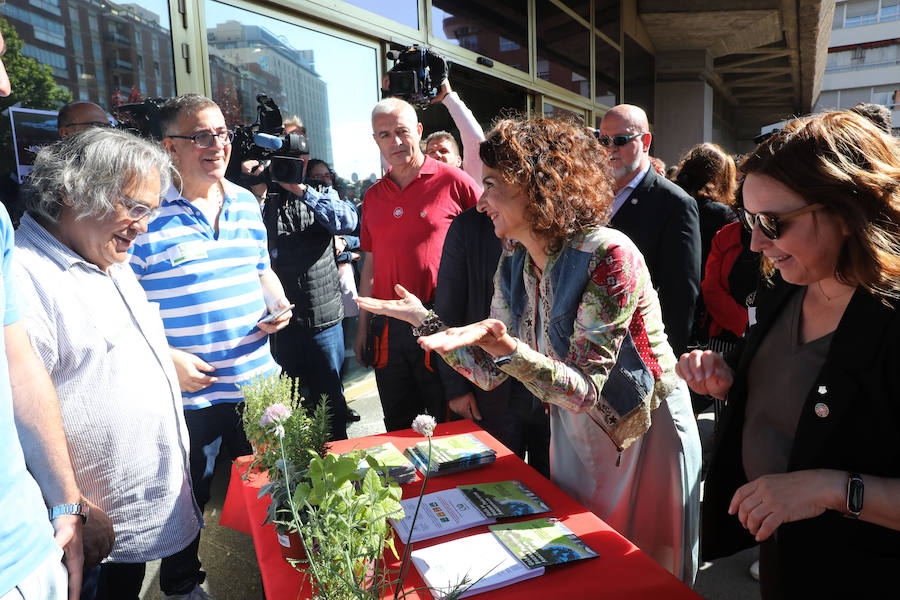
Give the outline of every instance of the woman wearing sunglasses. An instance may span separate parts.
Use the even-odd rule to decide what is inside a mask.
[[[700,466],[700,443],[686,385],[675,375],[675,358],[664,333],[660,306],[644,260],[634,245],[622,232],[604,227],[613,197],[610,168],[596,139],[579,126],[539,117],[501,120],[481,145],[484,191],[476,207],[490,217],[496,235],[508,241],[495,274],[491,318],[462,327],[447,329],[413,296],[397,285],[398,301],[359,298],[361,308],[406,320],[419,330],[422,348],[437,351],[450,366],[484,389],[494,388],[511,375],[551,408],[550,470],[553,481],[686,583],[692,584],[697,568]]]
[[[876,597],[878,590],[893,588],[900,559],[900,319],[896,310],[900,293],[900,148],[897,141],[851,112],[831,112],[798,119],[764,142],[743,161],[742,219],[752,229],[751,248],[763,254],[768,282],[757,294],[757,310],[742,352],[729,363],[716,353],[695,351],[680,358],[678,372],[694,390],[728,400],[705,488],[703,522],[704,559],[718,558],[760,542],[760,575],[762,598]]]

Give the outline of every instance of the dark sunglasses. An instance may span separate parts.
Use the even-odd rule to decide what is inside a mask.
[[[823,205],[819,203],[813,203],[801,208],[779,215],[761,212],[759,213],[751,213],[742,207],[738,207],[738,212],[745,227],[752,232],[753,228],[758,225],[762,233],[770,240],[777,240],[782,233],[781,226],[786,222],[798,216],[821,209]]]
[[[611,137],[605,135],[601,136],[599,132],[595,131],[595,136],[600,144],[605,147],[608,147],[611,143],[616,146],[619,147],[623,146],[636,137],[644,135],[644,132],[630,135],[615,135]]]

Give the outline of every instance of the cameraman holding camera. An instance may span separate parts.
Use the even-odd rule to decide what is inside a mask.
[[[270,185],[263,206],[263,220],[267,229],[272,267],[283,283],[287,297],[294,306],[292,319],[287,327],[273,336],[272,343],[276,360],[290,377],[297,377],[308,387],[307,402],[313,408],[325,394],[331,413],[331,440],[347,439],[346,426],[351,416],[343,394],[342,373],[345,352],[342,322],[344,314],[334,237],[354,232],[359,221],[355,207],[341,200],[333,185],[333,176],[328,168],[329,177],[314,178],[320,171],[308,170],[303,183]],[[285,132],[306,135],[302,122],[285,122]]]

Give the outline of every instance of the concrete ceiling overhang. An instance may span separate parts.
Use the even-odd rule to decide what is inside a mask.
[[[763,124],[810,112],[820,92],[835,4],[835,0],[724,0],[715,2],[696,0],[673,2],[665,0],[638,0],[638,15],[656,51],[658,64],[669,53],[706,50],[706,67],[692,74],[706,79],[732,107],[735,120],[747,133]],[[673,74],[662,69],[657,73],[660,78],[686,76],[676,70]]]

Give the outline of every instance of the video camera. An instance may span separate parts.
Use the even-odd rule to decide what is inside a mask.
[[[437,96],[441,84],[447,75],[447,63],[445,59],[428,48],[420,48],[417,44],[400,51],[394,50],[387,52],[387,57],[397,63],[388,71],[389,83],[388,89],[382,91],[384,97],[395,96],[400,97],[416,107],[422,108],[430,105],[432,99]]]
[[[139,103],[123,104],[114,109],[115,116],[118,123],[115,127],[147,139],[162,140],[163,136],[159,116],[161,106],[166,102],[167,98],[151,98]]]
[[[258,109],[256,122],[252,124],[236,127],[233,143],[233,152],[226,175],[229,180],[238,182],[246,188],[261,183],[298,183],[302,181],[305,164],[303,158],[309,154],[307,138],[299,133],[285,133],[281,112],[276,103],[265,94],[257,94]],[[268,165],[262,175],[250,175],[241,173],[241,163],[248,160],[255,160]]]

